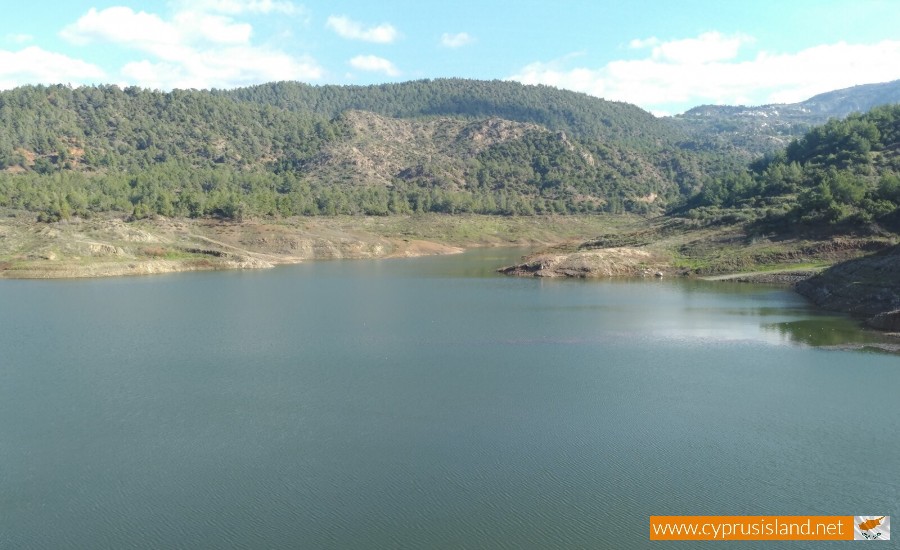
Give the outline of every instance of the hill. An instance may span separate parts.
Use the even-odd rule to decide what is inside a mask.
[[[841,119],[853,113],[862,113],[878,106],[900,102],[900,79],[892,82],[861,85],[820,94],[801,102],[789,104],[771,104],[752,107],[743,106],[706,105],[695,107],[671,119],[699,139],[711,141],[712,146],[731,146],[749,159],[765,154],[771,154],[783,148],[792,140],[802,136],[814,127],[825,123],[831,119]]]
[[[685,147],[685,134],[670,121],[660,120],[634,106],[541,86],[451,79],[365,87],[311,86],[295,83],[277,83],[230,91],[176,90],[170,93],[112,86],[72,88],[61,86],[28,86],[0,93],[0,205],[37,212],[46,220],[121,210],[138,218],[150,215],[227,217],[433,212],[503,214],[659,211],[731,167],[731,158],[710,150]]]
[[[753,222],[756,232],[793,232],[830,226],[847,230],[857,230],[875,222],[896,232],[900,218],[900,104],[875,108],[864,114],[853,114],[842,120],[832,120],[791,142],[783,151],[753,164],[748,171],[738,172],[709,184],[688,202],[688,214],[691,218],[713,222],[740,219]]]
[[[534,256],[506,271],[516,275],[594,277],[623,273],[639,276],[657,272],[662,276],[678,274],[721,278],[728,273],[742,280],[759,280],[789,282],[810,277],[812,273],[835,263],[835,267],[799,286],[802,292],[827,307],[871,314],[897,308],[898,253],[896,247],[900,224],[900,105],[887,105],[818,126],[774,155],[752,163],[749,167],[710,182],[682,207],[632,230],[601,235],[576,247],[560,248]],[[881,328],[889,325],[884,317],[872,322]],[[882,255],[858,259],[863,254],[881,251]]]
[[[227,91],[217,91],[212,94],[256,105],[271,105],[285,110],[333,118],[348,110],[366,111],[394,118],[416,118],[440,116],[459,117],[470,120],[494,117],[513,121],[537,124],[552,130],[564,131],[571,136],[645,146],[649,146],[661,140],[670,145],[685,139],[684,129],[670,120],[660,119],[632,104],[602,100],[586,94],[540,85],[524,85],[516,82],[495,80],[489,81],[465,79],[434,79],[368,86],[316,86],[295,82],[280,82]]]

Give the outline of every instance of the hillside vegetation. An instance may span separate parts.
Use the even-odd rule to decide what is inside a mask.
[[[751,165],[749,170],[737,172],[708,184],[689,202],[687,214],[691,218],[715,223],[741,221],[753,222],[753,228],[758,232],[781,232],[807,229],[866,227],[873,222],[897,231],[900,202],[900,105],[889,105],[876,108],[864,114],[853,114],[842,120],[834,120],[812,130],[776,154]]]
[[[573,248],[536,255],[507,271],[518,275],[601,277],[617,272],[607,264],[627,253],[633,261],[623,266],[631,275],[657,273],[719,277],[735,275],[743,280],[760,280],[791,282],[805,278],[825,267],[877,251],[895,250],[878,261],[849,264],[845,270],[837,267],[803,287],[822,304],[839,294],[843,300],[834,307],[842,308],[857,299],[863,300],[859,293],[865,287],[870,311],[897,301],[886,299],[897,285],[885,282],[898,280],[896,246],[900,225],[900,105],[886,105],[817,127],[790,143],[784,150],[710,182],[668,216],[656,218],[636,229],[600,235]],[[858,274],[866,274],[866,284],[861,286]]]
[[[460,117],[472,120],[495,117],[513,121],[534,123],[552,130],[559,130],[578,137],[620,142],[646,147],[659,140],[672,144],[684,138],[683,130],[671,121],[658,118],[632,104],[602,100],[588,95],[540,85],[534,86],[499,80],[487,81],[463,79],[436,79],[370,86],[315,86],[294,82],[280,82],[227,91],[215,91],[214,95],[231,98],[251,104],[272,106],[294,112],[306,113],[332,118],[348,110],[366,111],[394,118],[416,118],[440,116]]]
[[[151,215],[242,219],[248,216],[375,214],[419,212],[517,214],[661,211],[733,167],[732,158],[718,151],[688,146],[684,132],[669,120],[658,119],[636,107],[542,86],[451,79],[367,87],[311,86],[295,83],[278,83],[231,91],[176,90],[170,93],[112,86],[85,87],[29,86],[0,93],[0,205],[39,213],[43,221],[121,211],[138,219]]]

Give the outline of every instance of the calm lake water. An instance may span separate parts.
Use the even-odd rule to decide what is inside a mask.
[[[254,272],[224,272],[81,281],[0,281],[0,549],[246,548],[660,548],[649,543],[649,515],[900,514],[900,356],[815,346],[875,339],[844,318],[818,313],[789,291],[764,286],[676,281],[559,281],[506,278],[492,271],[518,258],[515,251],[482,250],[455,256],[401,260],[322,262]],[[781,543],[780,548],[821,548],[823,544]]]

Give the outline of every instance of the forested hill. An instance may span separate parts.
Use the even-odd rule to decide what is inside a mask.
[[[361,110],[396,118],[410,118],[440,116],[462,117],[472,119],[495,117],[513,121],[539,124],[551,130],[565,131],[579,138],[603,139],[645,145],[661,140],[671,143],[685,139],[683,128],[667,119],[660,119],[632,104],[602,100],[585,94],[540,85],[528,86],[515,82],[495,80],[485,81],[462,79],[435,79],[369,86],[315,86],[294,82],[279,82],[228,91],[218,91],[214,94],[257,104],[267,104],[289,110],[332,118],[347,110]]]
[[[295,83],[277,83],[230,91],[177,90],[167,93],[136,88],[31,86],[0,92],[0,206],[33,210],[48,219],[120,210],[140,217],[156,213],[168,216],[282,216],[300,214],[382,214],[421,211],[525,214],[545,212],[658,211],[692,193],[733,165],[731,157],[690,143],[672,121],[658,119],[634,106],[542,86],[450,79],[364,87],[312,86]]]
[[[772,157],[754,163],[749,171],[741,171],[708,185],[689,202],[691,217],[709,220],[742,218],[754,221],[762,231],[793,231],[811,226],[843,226],[851,230],[880,224],[894,231],[900,231],[900,103],[875,108],[865,114],[853,114],[842,120],[834,120],[812,130]]]
[[[176,90],[167,94],[130,87],[123,90],[115,86],[69,88],[65,86],[28,86],[0,93],[0,167],[45,173],[64,170],[140,169],[171,161],[198,166],[224,164],[238,167],[256,165],[272,157],[285,158],[303,157],[317,150],[327,139],[333,139],[341,128],[324,117],[297,113],[258,104],[238,102],[203,91]]]

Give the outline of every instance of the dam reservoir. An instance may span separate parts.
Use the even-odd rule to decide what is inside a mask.
[[[517,261],[520,250],[480,249],[453,256],[384,260],[314,262],[268,270],[176,274],[150,277],[54,281],[0,281],[0,548],[647,548],[649,515],[711,515],[890,514],[900,501],[900,403],[900,356],[871,349],[885,337],[860,330],[851,319],[811,309],[803,298],[782,287],[665,279],[581,281],[510,278],[495,274],[496,268]],[[773,544],[779,548],[814,548],[814,542]]]

